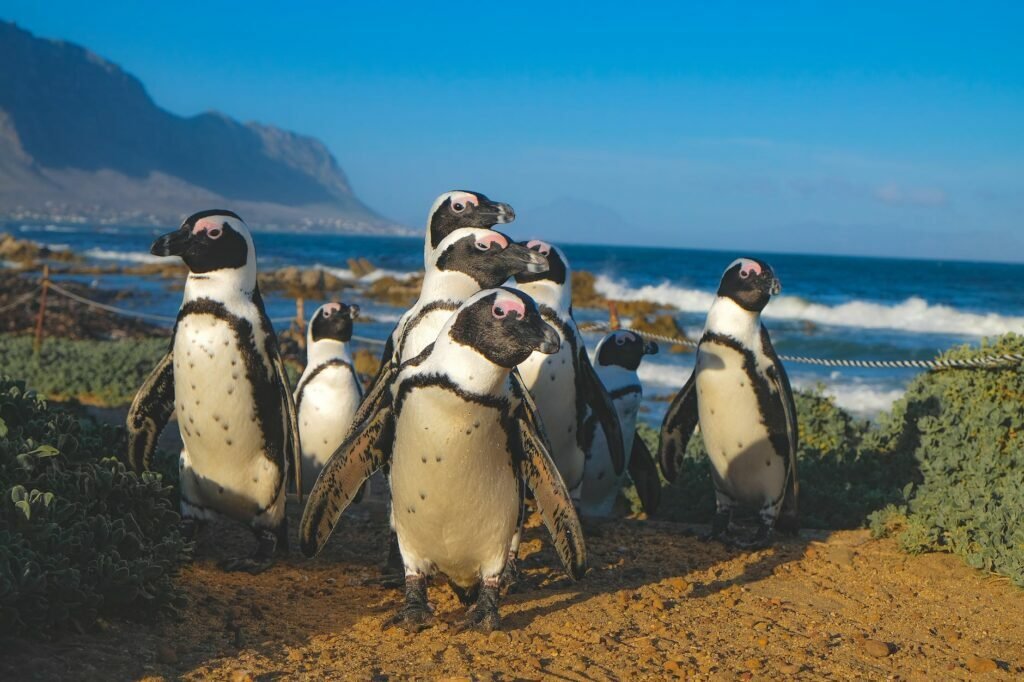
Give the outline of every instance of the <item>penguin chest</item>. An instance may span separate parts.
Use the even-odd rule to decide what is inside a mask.
[[[302,386],[297,412],[303,461],[302,475],[305,487],[311,488],[324,465],[346,436],[360,401],[357,385],[350,369],[344,366],[328,366]]]
[[[559,351],[551,355],[534,352],[518,368],[537,406],[552,449],[552,458],[570,490],[574,489],[582,479],[585,459],[584,453],[579,444],[577,433],[580,421],[574,362],[571,345],[562,338]]]
[[[182,455],[182,484],[184,494],[193,502],[239,518],[251,518],[255,510],[267,506],[276,496],[281,479],[278,467],[266,456],[267,448],[263,431],[257,418],[256,392],[246,368],[254,359],[258,372],[270,374],[261,359],[246,358],[247,340],[238,339],[229,322],[211,315],[189,315],[179,322],[174,343],[174,369],[175,403],[180,432],[187,454]],[[267,383],[270,376],[262,376],[260,380]]]
[[[747,371],[744,355],[736,349],[716,343],[703,343],[698,353],[696,383],[700,427],[706,448],[719,485],[724,492],[739,502],[758,506],[777,497],[785,482],[785,464],[771,443],[765,416],[758,398],[758,385],[764,385],[763,377]]]
[[[438,335],[452,314],[452,310],[438,309],[429,312],[419,317],[414,318],[404,330],[400,344],[400,360],[407,360],[420,354],[425,348],[436,340]]]
[[[474,585],[481,577],[501,572],[518,520],[519,490],[507,433],[502,425],[502,408],[485,406],[468,401],[444,388],[429,386],[415,389],[406,397],[396,424],[391,476],[394,521],[406,563],[419,570],[430,573],[438,569],[459,585]]]

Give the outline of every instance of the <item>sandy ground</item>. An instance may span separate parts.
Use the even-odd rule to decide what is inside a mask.
[[[678,524],[631,519],[589,525],[590,573],[578,584],[564,578],[536,515],[526,536],[523,580],[502,605],[502,630],[488,635],[456,632],[453,626],[463,611],[449,588],[438,581],[429,593],[438,617],[437,626],[416,635],[383,626],[401,603],[401,592],[376,585],[386,532],[383,504],[373,501],[351,508],[322,556],[310,562],[295,553],[260,576],[221,573],[216,559],[249,550],[247,532],[229,525],[206,529],[194,562],[180,576],[191,603],[180,619],[144,624],[125,622],[102,623],[101,632],[66,636],[54,643],[19,640],[0,641],[0,679],[175,679],[198,680],[355,679],[360,680],[464,678],[489,680],[778,679],[1020,679],[1024,673],[1024,591],[970,569],[950,555],[906,556],[890,541],[872,541],[865,531],[805,534],[764,551],[745,553],[700,541]],[[293,536],[299,515],[292,511]]]

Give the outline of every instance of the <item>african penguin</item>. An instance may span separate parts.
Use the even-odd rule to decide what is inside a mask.
[[[302,452],[302,483],[304,492],[310,491],[320,471],[346,435],[362,396],[362,386],[356,374],[348,347],[353,331],[353,321],[359,314],[358,306],[332,302],[318,308],[308,324],[306,349],[307,361],[305,369],[296,386],[295,401]]]
[[[578,521],[564,484],[548,454],[545,438],[528,392],[517,379],[514,368],[533,352],[555,353],[559,346],[558,333],[544,322],[533,300],[515,289],[499,288],[476,293],[452,315],[433,344],[406,362],[390,378],[386,395],[370,419],[350,435],[325,467],[311,494],[300,529],[303,552],[310,556],[319,551],[361,483],[377,469],[390,462],[395,522],[406,579],[406,603],[392,622],[413,630],[423,629],[432,617],[427,601],[427,579],[442,572],[464,604],[476,603],[461,625],[488,631],[498,626],[499,583],[512,538],[518,529],[524,484],[531,489],[565,567],[574,579],[585,571],[585,550]]]
[[[782,289],[770,265],[758,260],[742,258],[732,262],[723,275],[716,299],[710,308],[691,377],[672,402],[662,425],[660,458],[665,475],[670,481],[676,477],[690,436],[698,422],[709,457],[716,491],[716,512],[710,534],[713,539],[728,534],[733,509],[740,505],[759,509],[760,524],[752,541],[732,541],[745,547],[763,547],[770,543],[774,528],[793,533],[798,531],[796,454],[798,445],[797,417],[792,392],[785,369],[776,354],[759,316],[772,296]]]
[[[644,356],[658,353],[657,343],[647,341],[632,331],[619,330],[610,333],[601,340],[595,349],[594,364],[596,372],[612,398],[622,429],[626,465],[646,513],[653,516],[660,498],[660,482],[657,467],[645,443],[636,432],[637,415],[642,401],[642,388],[637,371]],[[619,492],[622,487],[624,476],[615,474],[607,447],[607,441],[602,429],[596,429],[585,466],[580,512],[587,517],[606,517],[611,515]],[[590,418],[586,427],[593,430],[597,425]]]
[[[558,333],[562,345],[556,354],[533,353],[518,367],[524,382],[536,402],[548,435],[553,457],[574,501],[579,502],[587,452],[592,444],[584,424],[589,414],[593,414],[603,430],[615,434],[609,449],[616,474],[622,474],[625,456],[622,445],[622,430],[611,398],[595,372],[572,314],[571,275],[568,260],[560,249],[543,241],[533,240],[524,243],[530,249],[548,258],[548,270],[542,273],[523,273],[516,275],[516,287],[535,299],[543,317]]]
[[[189,271],[170,349],[140,389],[128,413],[129,460],[137,471],[148,467],[157,437],[175,410],[183,445],[179,465],[183,531],[192,536],[197,523],[221,515],[250,524],[259,546],[251,557],[228,560],[221,565],[227,570],[262,571],[272,563],[276,552],[287,550],[285,489],[290,460],[298,467],[300,453],[291,392],[274,333],[257,286],[256,253],[248,227],[236,214],[225,210],[210,210],[191,215],[179,229],[157,239],[150,251],[157,256],[181,256]]]

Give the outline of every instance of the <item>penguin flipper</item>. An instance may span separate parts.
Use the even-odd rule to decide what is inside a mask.
[[[279,386],[282,402],[282,411],[285,421],[285,461],[291,460],[295,478],[296,492],[299,503],[302,503],[302,458],[296,407],[287,372],[280,353],[274,353],[272,362]]]
[[[590,408],[604,432],[611,461],[616,475],[621,475],[625,466],[624,438],[620,421],[613,400],[593,367],[582,341],[578,345],[576,375],[579,385],[577,389],[582,391]],[[585,449],[589,450],[589,443]]]
[[[353,417],[349,435],[353,433],[378,411],[383,400],[387,395],[387,391],[399,367],[393,358],[393,346],[391,338],[389,337],[382,355],[381,365],[362,398],[360,404]]]
[[[302,551],[306,557],[315,556],[323,547],[344,511],[356,497],[364,482],[377,470],[386,464],[390,451],[394,430],[392,407],[387,403],[363,425],[350,433],[328,461],[310,492],[300,525],[300,542]]]
[[[649,516],[654,514],[660,504],[661,490],[661,481],[656,464],[646,444],[638,434],[634,435],[629,466],[629,474],[633,481],[644,510]]]
[[[126,424],[128,438],[127,457],[128,463],[137,474],[150,468],[150,461],[156,446],[156,441],[168,422],[174,410],[173,352],[168,352],[155,367],[137,392],[127,415]]]
[[[670,482],[675,480],[681,467],[688,443],[699,421],[698,405],[696,387],[696,371],[694,371],[686,383],[677,394],[670,405],[662,424],[659,457],[664,476]]]
[[[777,394],[785,416],[786,432],[788,449],[787,454],[787,478],[785,495],[776,525],[781,531],[796,534],[799,529],[798,506],[798,494],[799,486],[797,474],[797,453],[799,445],[799,434],[795,401],[787,372],[775,352],[766,329],[762,325],[762,345],[766,353],[773,360],[773,367],[766,374]]]
[[[583,576],[587,567],[586,550],[581,526],[567,488],[550,455],[550,447],[535,405],[517,370],[511,373],[513,394],[520,400],[514,414],[518,435],[518,448],[514,448],[520,475],[528,488],[533,492],[534,498],[563,566],[572,579],[577,580]]]

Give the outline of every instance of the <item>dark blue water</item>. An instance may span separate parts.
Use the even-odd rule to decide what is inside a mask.
[[[573,268],[598,274],[598,289],[615,298],[643,298],[671,304],[680,310],[676,317],[691,334],[698,334],[722,270],[738,256],[755,256],[770,262],[783,284],[783,294],[771,302],[764,317],[780,353],[847,359],[929,359],[950,345],[979,342],[982,337],[1009,331],[1024,332],[1024,296],[1018,294],[1024,265],[663,249],[591,245],[563,245]],[[261,268],[319,265],[344,272],[349,258],[365,258],[388,273],[410,273],[422,269],[422,239],[275,233],[258,233],[255,238]],[[61,245],[101,261],[147,261],[150,244],[164,229],[7,226],[7,231],[49,245]],[[793,364],[788,367],[796,385],[824,384],[841,405],[868,415],[886,408],[913,375],[913,371],[832,370]],[[75,278],[94,286],[134,290],[138,295],[121,303],[126,307],[174,316],[181,294],[160,279],[106,276]],[[641,370],[649,394],[666,394],[682,384],[692,365],[691,356],[662,354]],[[357,333],[382,339],[403,311],[364,300],[353,292],[351,302],[358,302],[375,322],[362,324]],[[294,314],[294,302],[274,296],[267,296],[272,317],[287,317]],[[606,320],[603,311],[579,310],[578,320]],[[655,420],[665,404],[650,401],[651,418]],[[515,238],[514,224],[508,231]]]

